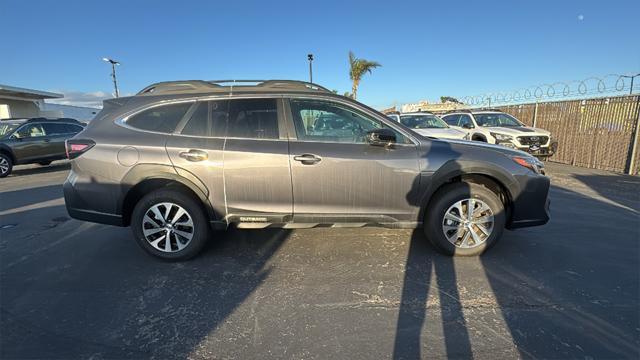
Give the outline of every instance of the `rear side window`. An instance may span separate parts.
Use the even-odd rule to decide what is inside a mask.
[[[82,126],[70,124],[50,123],[44,123],[43,125],[45,132],[49,135],[75,134],[83,130]]]
[[[129,126],[144,130],[167,133],[172,133],[189,108],[193,104],[189,102],[163,106],[160,106],[145,110],[129,118],[126,122]]]
[[[224,137],[226,129],[228,113],[228,101],[213,101],[209,102],[200,102],[180,134],[196,136],[207,136]]]
[[[230,101],[227,137],[259,139],[276,139],[279,137],[278,130],[278,116],[276,99],[242,99]]]

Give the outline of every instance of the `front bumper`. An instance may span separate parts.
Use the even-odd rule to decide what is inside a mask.
[[[510,219],[506,226],[509,229],[513,229],[525,227],[537,226],[546,224],[550,218],[550,205],[549,192],[550,182],[549,178],[543,175],[524,175],[516,177],[521,189],[518,194],[513,194]]]

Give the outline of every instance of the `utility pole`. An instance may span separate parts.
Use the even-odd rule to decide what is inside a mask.
[[[118,61],[108,58],[103,58],[102,60],[111,64],[112,69],[111,78],[112,76],[115,92],[115,98],[119,97],[119,93],[117,83],[116,73],[115,66],[118,65],[119,67],[120,63]]]
[[[310,83],[313,83],[312,67],[312,63],[314,59],[313,54],[309,53],[311,54],[308,54],[309,68],[309,73]]]
[[[640,73],[633,75],[622,75],[619,77],[624,78],[629,78],[631,79],[630,88],[630,93],[628,94],[632,95],[633,93],[634,81],[635,77],[636,77],[640,76]]]

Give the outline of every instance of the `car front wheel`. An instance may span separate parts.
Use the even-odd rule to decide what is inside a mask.
[[[482,185],[464,182],[448,185],[436,193],[425,212],[425,233],[427,237],[437,249],[448,255],[463,256],[478,256],[495,244],[501,236],[504,228],[506,217],[503,204],[496,194]]]
[[[0,153],[0,178],[3,178],[7,176],[11,173],[13,165],[11,158],[9,156]]]
[[[209,232],[209,225],[204,212],[197,202],[190,196],[176,190],[159,190],[146,195],[136,204],[131,217],[131,227],[137,243],[148,253],[163,260],[174,261],[180,261],[189,259],[197,255],[206,243]]]

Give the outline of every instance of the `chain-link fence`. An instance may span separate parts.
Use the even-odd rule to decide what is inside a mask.
[[[638,136],[640,118],[640,95],[621,96],[575,100],[543,102],[500,106],[499,109],[513,115],[528,125],[548,130],[559,143],[558,152],[549,160],[577,166],[635,174],[640,174],[640,148]]]

